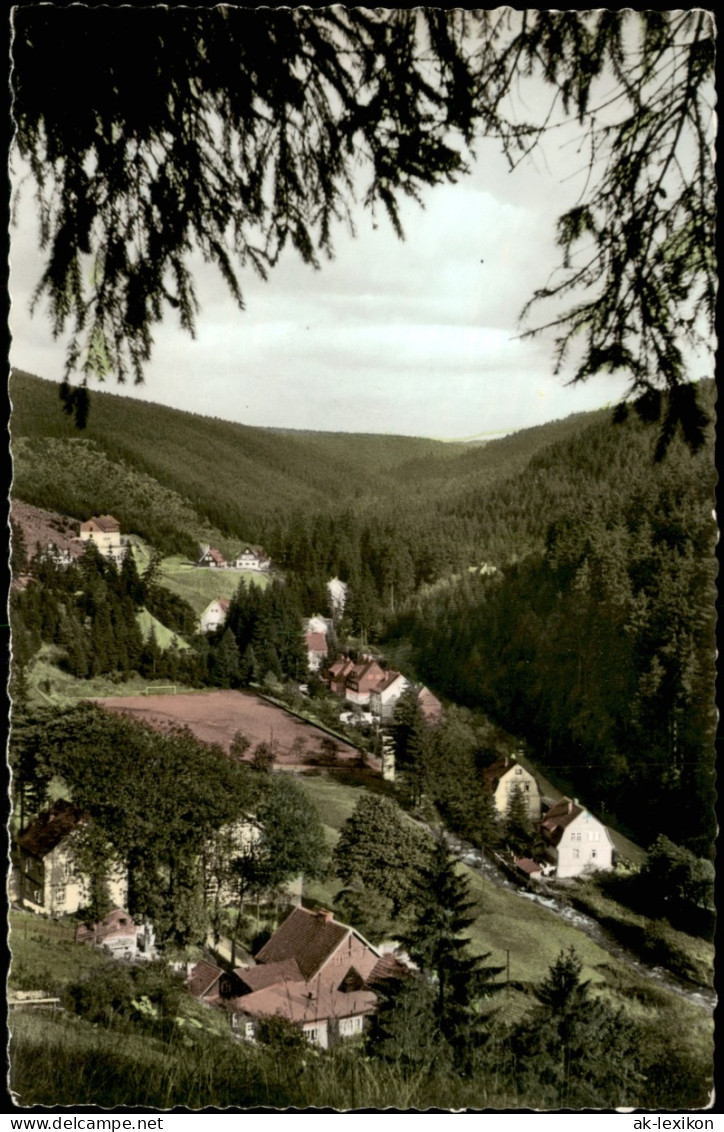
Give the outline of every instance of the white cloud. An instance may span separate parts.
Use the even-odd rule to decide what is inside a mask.
[[[191,342],[171,313],[155,332],[155,347],[144,388],[124,387],[124,392],[199,412],[259,424],[455,437],[488,430],[508,430],[618,398],[626,383],[600,381],[574,393],[563,388],[565,379],[551,379],[551,340],[520,342],[517,317],[533,289],[545,282],[554,259],[552,219],[575,187],[562,188],[553,174],[522,169],[511,178],[497,150],[485,144],[473,174],[459,183],[426,191],[424,208],[405,200],[400,211],[407,239],[399,242],[385,217],[358,216],[356,240],[341,228],[336,236],[336,258],[315,272],[287,253],[266,284],[250,273],[241,276],[247,310],[239,312],[218,273],[195,257],[201,305],[197,339]],[[28,298],[41,270],[31,196],[26,192],[11,247],[12,363],[46,377],[59,378],[63,364],[63,341],[54,342],[45,312],[28,317]]]

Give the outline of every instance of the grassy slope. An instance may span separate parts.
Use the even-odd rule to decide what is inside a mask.
[[[136,619],[145,640],[149,635],[150,631],[154,629],[157,643],[161,649],[168,649],[174,640],[177,648],[184,650],[190,647],[186,641],[164,625],[145,608],[136,613]]]
[[[98,697],[139,695],[150,689],[168,687],[168,679],[154,681],[138,676],[124,682],[115,681],[106,675],[85,679],[79,679],[61,670],[54,662],[57,650],[52,645],[43,645],[28,669],[29,690],[33,700],[42,705],[69,706],[81,700]]]
[[[220,597],[229,598],[233,597],[242,581],[247,585],[253,584],[265,589],[269,583],[268,575],[252,571],[229,571],[198,568],[191,565],[188,560],[178,556],[172,556],[163,560],[160,570],[163,585],[186,600],[199,615],[213,599]]]
[[[584,976],[602,987],[622,1005],[626,1005],[631,986],[637,983],[629,968],[592,940],[579,929],[563,920],[547,908],[493,885],[478,873],[460,864],[460,869],[468,878],[478,914],[469,932],[474,950],[481,954],[490,953],[490,963],[504,966],[509,951],[511,981],[529,985],[541,981],[561,950],[573,945],[584,963]],[[334,844],[337,834],[356,806],[360,793],[367,785],[366,780],[340,782],[330,775],[304,776],[298,780],[314,804],[324,825],[330,845]],[[323,883],[315,882],[305,887],[305,894],[310,900],[328,906],[342,885],[333,878]],[[701,960],[705,967],[711,961],[711,947],[697,940],[689,940],[699,953],[706,953]],[[622,995],[615,989],[619,986],[627,988]],[[668,1001],[673,997],[667,992],[661,992]]]

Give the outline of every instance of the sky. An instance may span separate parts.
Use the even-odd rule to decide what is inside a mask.
[[[554,244],[554,219],[579,196],[583,163],[570,136],[548,140],[542,150],[512,174],[494,142],[479,143],[471,174],[454,185],[435,186],[424,193],[424,208],[405,200],[400,214],[407,239],[399,241],[386,216],[358,211],[356,239],[340,227],[335,238],[335,258],[316,272],[289,251],[264,283],[250,271],[240,274],[246,309],[240,313],[217,270],[198,260],[196,272],[201,308],[193,341],[169,313],[156,331],[153,355],[142,387],[107,380],[101,388],[216,417],[261,426],[412,435],[448,439],[494,436],[618,401],[628,388],[625,378],[603,375],[575,387],[568,385],[572,370],[553,376],[553,334],[522,340],[519,313],[535,288],[546,283],[558,259]],[[18,368],[58,381],[63,373],[64,343],[54,340],[44,308],[29,316],[30,295],[42,271],[30,184],[21,193],[17,224],[11,232],[11,363]]]

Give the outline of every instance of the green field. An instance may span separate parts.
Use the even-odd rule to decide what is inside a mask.
[[[176,555],[163,559],[159,571],[163,584],[170,590],[187,601],[197,613],[201,614],[208,604],[216,598],[222,597],[229,598],[233,597],[242,581],[247,585],[256,585],[263,589],[269,585],[269,575],[253,571],[217,570],[193,566],[188,560]]]
[[[79,679],[60,669],[54,662],[57,652],[55,646],[43,645],[28,670],[28,679],[31,696],[37,703],[45,705],[66,706],[81,700],[98,697],[142,695],[147,689],[166,689],[169,683],[167,679],[152,680],[139,676],[123,681],[104,676]]]
[[[190,648],[189,644],[181,637],[170,630],[153,616],[146,608],[136,613],[136,619],[145,640],[153,627],[157,643],[162,650],[169,648],[174,643],[178,649],[185,650]]]
[[[459,868],[469,879],[471,898],[476,902],[477,916],[469,932],[473,951],[490,955],[490,964],[504,966],[509,957],[511,983],[529,987],[542,980],[561,951],[573,945],[584,965],[584,978],[588,979],[627,1010],[640,998],[652,997],[674,1009],[686,1010],[708,1034],[711,1021],[705,1013],[669,992],[655,987],[573,925],[545,907],[491,883],[474,870],[460,864]],[[317,809],[330,845],[335,843],[337,833],[354,809],[361,792],[368,784],[361,778],[358,784],[337,781],[332,775],[304,775],[298,780]],[[327,907],[342,886],[340,881],[333,877],[322,883],[316,881],[305,886],[305,897]]]

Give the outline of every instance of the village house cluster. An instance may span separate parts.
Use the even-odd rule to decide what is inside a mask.
[[[227,560],[217,548],[209,545],[201,546],[201,555],[196,564],[197,566],[212,569],[235,570],[244,570],[260,572],[268,572],[271,567],[271,561],[262,547],[247,545],[242,548],[234,558]]]
[[[187,972],[188,991],[198,1000],[227,1014],[232,1031],[241,1039],[254,1040],[261,1019],[278,1015],[302,1030],[310,1042],[323,1049],[361,1032],[375,1009],[384,980],[409,976],[410,968],[396,953],[373,946],[354,928],[338,922],[330,912],[302,907],[303,877],[288,884],[284,899],[292,911],[252,961],[225,969],[204,959]],[[538,862],[526,857],[514,859],[515,866],[532,882],[549,876],[562,880],[613,866],[614,848],[608,829],[575,799],[545,800],[534,771],[514,754],[499,758],[482,773],[498,815],[508,814],[513,796],[520,795],[530,826],[539,830],[546,860]],[[334,660],[334,618],[315,615],[302,624],[309,671],[318,675],[340,702],[340,719],[348,724],[364,722],[375,726],[382,739],[382,776],[394,779],[392,728],[399,699],[413,688],[425,720],[433,726],[442,718],[443,706],[429,689],[416,686],[402,673],[369,654],[337,656]],[[38,816],[16,837],[13,852],[12,898],[26,908],[53,917],[76,914],[88,905],[91,883],[76,863],[73,844],[86,819],[81,810],[62,798]],[[79,925],[75,942],[104,949],[114,958],[134,961],[156,955],[151,924],[136,924],[126,910],[128,883],[126,868],[116,864],[106,879],[113,908],[99,923]],[[101,555],[121,562],[127,546],[116,518],[103,514],[80,524],[79,548],[93,544]],[[269,571],[271,563],[262,548],[247,545],[229,562],[214,547],[204,546],[197,566],[215,570]],[[212,633],[225,624],[231,602],[227,598],[216,597],[203,611],[198,622],[202,633]],[[228,830],[239,851],[249,848],[262,834],[255,816],[246,814]],[[345,604],[346,586],[336,578],[332,609],[337,617]],[[232,892],[205,893],[209,900],[232,901]]]
[[[404,957],[369,943],[355,928],[342,924],[329,911],[312,911],[302,906],[303,877],[288,883],[285,898],[292,911],[252,961],[226,969],[204,960],[188,971],[188,989],[198,1000],[227,1014],[232,1031],[240,1038],[254,1040],[260,1019],[278,1015],[301,1029],[309,1041],[323,1049],[361,1032],[377,1005],[379,989],[386,979],[406,977],[410,971]],[[613,866],[613,845],[607,828],[576,801],[563,797],[545,810],[536,776],[512,755],[489,767],[484,776],[499,814],[505,814],[513,790],[521,790],[531,822],[538,822],[549,857],[543,865],[524,857],[514,862],[532,881],[549,875],[561,880]],[[15,838],[11,898],[27,909],[55,917],[76,913],[88,903],[91,880],[81,872],[74,858],[74,841],[85,821],[83,813],[71,803],[60,798]],[[117,864],[107,878],[113,909],[99,922],[78,925],[75,942],[101,948],[115,959],[141,960],[156,957],[152,924],[136,924],[124,907],[128,892],[127,871]],[[254,815],[245,815],[227,829],[240,850],[260,838],[262,830]],[[352,683],[358,689],[371,668],[365,661]],[[233,894],[220,892],[222,902]]]

